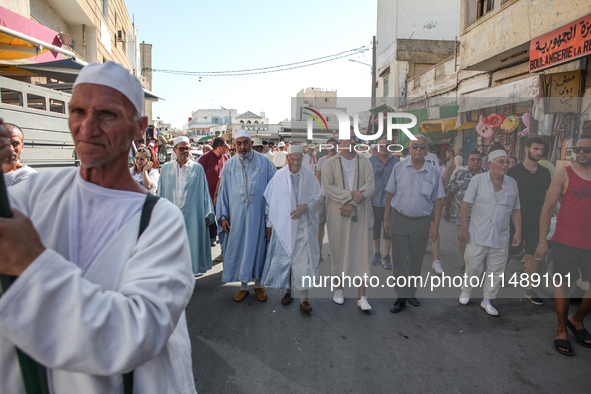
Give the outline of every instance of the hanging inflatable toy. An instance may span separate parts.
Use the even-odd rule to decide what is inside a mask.
[[[500,128],[508,133],[512,132],[513,131],[518,127],[519,123],[519,119],[518,117],[514,115],[510,115],[510,116],[506,118],[504,122],[501,124]]]
[[[519,136],[524,136],[529,135],[529,129],[531,117],[531,113],[527,112],[522,116],[522,120],[526,127],[526,128],[517,134]]]
[[[494,129],[490,126],[489,125],[484,123],[484,118],[476,127],[476,132],[484,138],[490,138],[494,136]]]

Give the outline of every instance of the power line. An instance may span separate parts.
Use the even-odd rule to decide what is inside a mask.
[[[164,69],[145,69],[154,72],[159,72],[179,75],[196,76],[211,76],[209,77],[251,75],[269,73],[284,71],[311,66],[351,56],[369,50],[369,46],[365,46],[356,48],[335,54],[308,60],[281,65],[260,68],[230,71],[210,71],[206,72],[192,71],[168,70]]]

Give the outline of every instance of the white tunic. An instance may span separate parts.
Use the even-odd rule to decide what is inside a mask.
[[[149,226],[138,240],[140,211],[133,215],[111,239],[89,266],[85,273],[68,259],[69,241],[68,233],[72,184],[79,169],[73,168],[55,172],[45,172],[22,182],[10,190],[11,204],[31,219],[47,249],[31,264],[0,299],[0,393],[25,393],[15,350],[15,345],[47,368],[51,393],[122,393],[122,375],[134,369],[134,393],[195,393],[191,359],[191,348],[184,311],[191,297],[194,285],[189,248],[181,211],[168,201],[161,198],[154,208]],[[109,217],[109,212],[105,210],[105,222]]]

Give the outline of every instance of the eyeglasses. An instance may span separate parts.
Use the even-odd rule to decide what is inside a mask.
[[[178,151],[185,152],[190,150],[190,148],[188,147],[180,147],[176,149],[180,150]]]
[[[591,147],[572,147],[573,151],[575,154],[579,154],[581,151],[585,153],[586,154],[590,154],[591,152]]]
[[[426,150],[427,148],[427,146],[423,144],[419,145],[420,144],[413,144],[411,147],[416,150],[417,149]]]
[[[503,165],[508,164],[510,163],[510,159],[506,160],[491,160],[491,162],[498,164],[502,166]]]
[[[145,158],[135,157],[134,156],[134,160],[142,162],[146,161],[146,160]]]

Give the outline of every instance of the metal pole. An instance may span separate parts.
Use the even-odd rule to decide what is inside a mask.
[[[372,79],[371,100],[371,108],[375,108],[376,104],[376,38],[377,37],[373,36],[373,40],[372,69]]]

